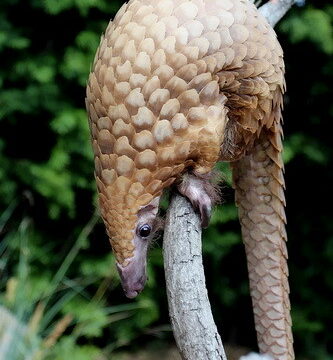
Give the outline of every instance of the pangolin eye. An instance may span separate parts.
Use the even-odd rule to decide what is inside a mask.
[[[139,229],[139,233],[140,237],[141,237],[145,238],[149,236],[151,232],[151,227],[147,224],[142,225]]]

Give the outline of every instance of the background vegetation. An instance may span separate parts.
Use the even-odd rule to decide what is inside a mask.
[[[92,160],[84,102],[86,79],[101,33],[122,2],[115,0],[0,0],[0,232],[2,240],[0,244],[0,353],[9,350],[7,359],[33,358],[86,360],[93,359],[117,358],[119,351],[139,349],[147,345],[157,348],[172,342],[167,311],[160,242],[156,243],[150,254],[148,287],[135,301],[123,297],[104,229],[95,212],[95,190]],[[332,304],[333,282],[333,217],[330,199],[333,176],[332,168],[333,68],[333,6],[330,0],[309,0],[306,6],[293,9],[276,29],[285,51],[288,89],[285,114],[285,147],[291,295],[296,353],[306,359],[333,359],[333,317]],[[204,233],[204,249],[208,287],[214,313],[225,342],[255,348],[255,336],[248,290],[246,264],[232,191],[228,186],[224,190],[225,204],[216,210],[211,225]]]

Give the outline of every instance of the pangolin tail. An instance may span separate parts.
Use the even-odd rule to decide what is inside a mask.
[[[285,204],[284,191],[283,164],[281,155],[282,147],[281,143],[282,129],[279,120],[274,122],[269,130],[263,129],[250,152],[241,159],[233,163],[233,179],[236,192],[236,203],[239,208],[239,215],[247,258],[252,301],[259,348],[260,352],[268,354],[275,360],[294,360],[293,343],[291,327],[286,243],[287,238],[285,228],[286,221],[284,208]]]

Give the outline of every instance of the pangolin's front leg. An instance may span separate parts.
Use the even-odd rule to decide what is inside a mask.
[[[249,154],[233,164],[234,185],[236,190],[236,201],[239,208],[239,214],[248,263],[250,283],[250,289],[253,305],[259,348],[262,353],[267,353],[272,356],[274,360],[289,360],[294,359],[290,312],[288,277],[285,220],[285,214],[284,207],[285,203],[284,192],[283,165],[281,155],[282,148],[280,138],[281,128],[279,124],[275,124],[271,130],[263,132]]]

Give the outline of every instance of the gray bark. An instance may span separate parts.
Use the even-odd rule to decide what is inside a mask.
[[[199,217],[194,211],[189,201],[178,194],[174,194],[168,209],[165,227],[163,247],[165,274],[170,317],[175,339],[182,358],[188,360],[215,360],[219,359],[226,360],[226,357],[221,339],[216,327],[212,314],[205,283],[204,271],[201,252],[201,227]],[[272,0],[259,8],[259,11],[273,27],[298,0]]]
[[[169,308],[169,312],[177,345],[183,359],[194,360],[214,360],[221,359],[226,360],[221,338],[217,330],[212,314],[205,284],[205,279],[202,261],[201,234],[201,226],[199,217],[194,211],[189,201],[180,195],[176,193],[171,200],[166,219],[163,250]]]
[[[286,13],[294,4],[298,2],[298,0],[271,0],[259,8],[259,12],[266,18],[269,24],[273,27],[279,22]]]

